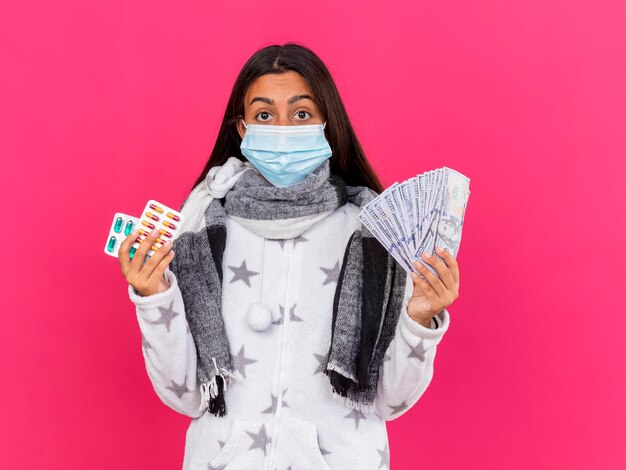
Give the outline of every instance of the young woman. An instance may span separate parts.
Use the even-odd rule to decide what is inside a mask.
[[[157,394],[168,407],[193,418],[187,431],[183,469],[379,469],[391,466],[385,422],[400,417],[418,401],[432,379],[436,348],[449,326],[448,306],[459,296],[459,267],[449,252],[422,258],[436,270],[438,278],[415,259],[415,271],[408,275],[357,218],[362,206],[383,190],[355,135],[331,75],[320,59],[306,47],[290,43],[262,48],[248,60],[236,80],[212,154],[181,209],[184,219],[178,236],[144,262],[144,257],[158,235],[153,233],[142,241],[132,260],[128,252],[138,234],[130,235],[123,243],[118,256],[137,313],[147,371]]]

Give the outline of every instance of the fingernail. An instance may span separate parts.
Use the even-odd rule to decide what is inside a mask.
[[[414,263],[417,267],[421,267],[422,266],[422,262],[421,264],[418,260],[415,260]]]
[[[157,229],[153,229],[150,233],[151,236],[153,236],[157,235],[158,232]]]
[[[422,256],[426,258],[430,258],[431,255],[429,253],[425,252],[421,254],[423,255]]]

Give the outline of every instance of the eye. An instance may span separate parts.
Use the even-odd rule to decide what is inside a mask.
[[[256,119],[260,121],[265,121],[269,119],[264,119],[271,113],[267,112],[263,111],[263,112],[258,113],[255,117]],[[259,116],[263,116],[264,117],[263,119],[259,119]]]
[[[306,114],[310,116],[308,117],[311,117],[311,114],[307,111],[299,111],[295,114],[302,120],[306,119],[306,117],[303,117],[302,114]]]

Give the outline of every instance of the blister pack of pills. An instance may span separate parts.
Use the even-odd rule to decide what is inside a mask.
[[[147,254],[148,257],[155,253],[167,240],[173,240],[175,234],[178,230],[183,219],[183,215],[179,212],[154,200],[149,200],[146,205],[140,218],[121,213],[115,213],[104,249],[105,253],[111,256],[117,257],[120,245],[126,237],[132,233],[135,229],[139,229],[139,236],[131,247],[129,255],[133,257],[141,241],[146,238],[153,229],[157,229],[159,234],[153,245]]]
[[[104,248],[104,252],[109,255],[116,257],[118,256],[118,251],[123,240],[133,232],[137,227],[139,223],[139,219],[123,213],[116,212],[112,222],[106,244]]]

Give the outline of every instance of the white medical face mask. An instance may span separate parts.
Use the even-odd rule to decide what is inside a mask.
[[[246,131],[240,146],[242,153],[258,170],[267,180],[277,187],[284,187],[293,185],[301,181],[333,154],[329,144],[324,135],[325,124],[293,125],[282,126],[274,125],[252,124],[247,125],[242,118]]]

